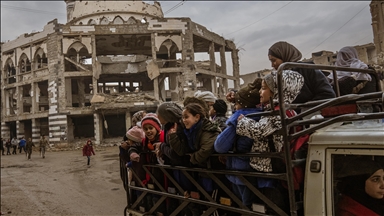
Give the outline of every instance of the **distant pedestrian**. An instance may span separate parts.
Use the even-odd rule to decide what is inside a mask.
[[[8,139],[5,144],[5,145],[7,149],[7,155],[11,155],[10,149],[12,146],[11,141],[12,140]]]
[[[83,156],[87,156],[87,164],[89,167],[90,163],[90,158],[92,154],[95,155],[95,153],[93,149],[93,145],[91,140],[89,139],[85,145],[84,144],[83,151]]]
[[[14,137],[11,142],[13,149],[12,154],[17,154],[17,152],[16,149],[17,151],[18,142],[16,138],[17,137]]]
[[[46,139],[44,133],[41,138],[39,143],[40,153],[43,159],[44,157],[45,159],[45,153],[46,147],[48,144],[48,140]]]
[[[4,154],[4,148],[5,150],[4,146],[4,142],[3,138],[0,138],[0,148],[3,156]]]
[[[32,138],[28,138],[28,141],[26,143],[26,153],[28,160],[31,160],[32,149],[33,151],[32,147],[36,147],[35,146],[34,144],[31,139]]]
[[[26,154],[26,147],[25,149],[26,141],[24,138],[25,137],[22,137],[19,142],[19,150],[20,148],[19,153],[23,153],[22,152],[23,149]]]

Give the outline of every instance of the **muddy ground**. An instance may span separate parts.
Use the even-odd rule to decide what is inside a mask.
[[[91,165],[87,166],[86,157],[83,157],[81,149],[77,150],[51,152],[46,152],[45,159],[41,158],[38,151],[33,151],[31,160],[28,161],[25,154],[10,155],[1,155],[1,213],[7,215],[119,215],[123,215],[127,200],[120,176],[119,169],[118,146],[112,147],[103,147],[96,150],[96,155],[91,157]]]

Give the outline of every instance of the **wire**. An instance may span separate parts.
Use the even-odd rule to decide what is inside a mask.
[[[356,45],[356,44],[370,36],[372,35],[370,34],[367,35],[363,38],[355,42],[354,45]]]
[[[337,32],[347,24],[354,18],[362,11],[363,11],[363,8],[364,9],[369,5],[366,5],[357,13],[345,23],[334,32],[330,35],[324,40],[314,48],[305,55],[307,56],[309,54],[318,47],[322,44]]]
[[[164,11],[164,15],[171,12],[184,4],[186,0],[183,0],[177,4],[165,12]]]
[[[290,1],[290,2],[284,5],[271,13],[264,17],[258,20],[257,21],[250,24],[242,28],[227,34],[225,35],[227,36],[239,31],[240,31],[246,28],[259,22],[275,13],[288,5],[294,1]]]
[[[4,8],[8,9],[24,11],[29,12],[39,13],[50,14],[56,15],[58,14],[62,15],[66,15],[66,13],[54,12],[50,11],[38,10],[27,8],[20,7],[7,5],[1,4],[1,7]]]

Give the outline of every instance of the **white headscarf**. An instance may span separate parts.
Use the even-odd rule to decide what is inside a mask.
[[[358,59],[358,54],[355,48],[354,47],[346,46],[348,47],[344,47],[338,52],[337,57],[335,64],[336,66],[347,67],[365,69],[369,68],[368,67],[365,63]],[[340,71],[336,71],[337,73],[337,78],[339,79],[346,76],[351,76],[355,78],[357,80],[366,80],[371,81],[371,77],[370,75],[366,73],[352,72]],[[333,80],[333,77],[332,72],[328,77]]]

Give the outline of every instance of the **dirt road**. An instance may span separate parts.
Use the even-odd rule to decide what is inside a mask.
[[[91,157],[91,167],[86,166],[86,157],[83,157],[81,150],[57,152],[47,152],[45,159],[41,158],[38,152],[33,151],[31,161],[27,160],[25,154],[9,155],[1,156],[1,210],[2,214],[11,215],[123,215],[124,209],[126,205],[126,195],[120,178],[118,160],[118,147],[107,147],[96,152],[96,155]]]

